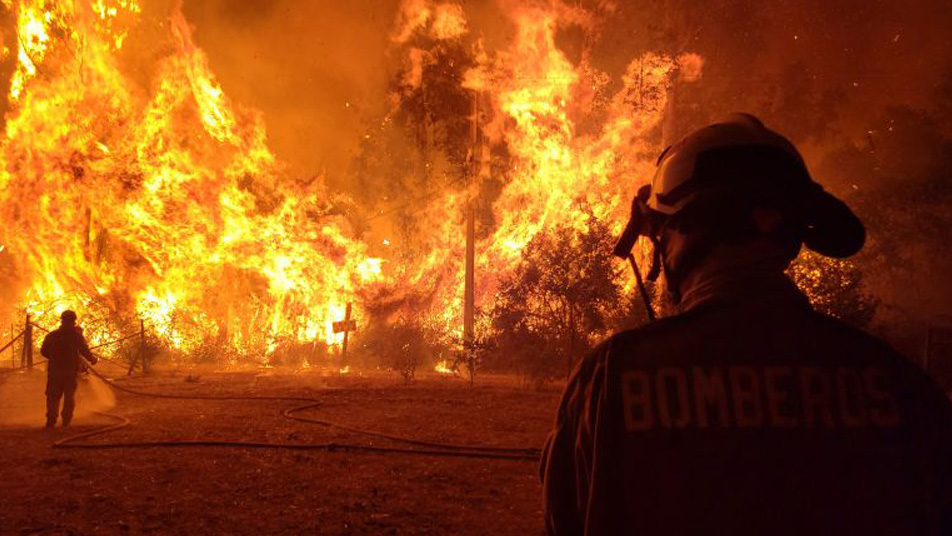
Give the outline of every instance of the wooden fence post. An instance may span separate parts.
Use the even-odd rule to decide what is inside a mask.
[[[137,354],[132,359],[131,363],[127,372],[127,376],[131,376],[137,363],[141,360],[141,368],[143,373],[147,373],[147,366],[145,360],[145,333],[144,320],[140,318],[140,343]]]
[[[333,333],[344,333],[343,344],[341,358],[341,363],[342,367],[348,367],[347,359],[348,339],[349,331],[356,331],[356,321],[351,317],[352,313],[352,305],[349,301],[346,306],[346,307],[344,320],[332,322],[332,327]]]
[[[33,329],[29,313],[26,318],[24,334],[23,353],[23,357],[20,366],[25,365],[31,370],[33,366]]]

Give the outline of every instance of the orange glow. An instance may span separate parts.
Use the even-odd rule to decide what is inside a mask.
[[[130,0],[97,0],[91,3],[26,0],[16,4],[21,43],[10,98],[12,103],[0,152],[0,202],[5,250],[16,258],[28,286],[23,297],[28,310],[45,325],[55,324],[57,311],[69,305],[82,313],[104,306],[130,317],[141,316],[175,347],[189,352],[209,337],[223,336],[237,349],[264,357],[281,338],[304,340],[315,335],[333,344],[332,326],[358,289],[380,281],[382,261],[366,256],[364,245],[352,239],[348,226],[327,214],[327,195],[318,179],[305,186],[286,180],[267,145],[264,125],[258,113],[235,106],[222,91],[203,52],[194,45],[188,25],[178,9],[172,14],[167,56],[158,60],[152,85],[144,89],[122,71],[116,55],[137,27],[140,7]]]
[[[440,374],[447,375],[452,375],[456,373],[449,366],[449,362],[446,360],[440,360],[434,367],[434,371]]]
[[[425,322],[451,338],[459,338],[463,284],[461,214],[492,172],[503,186],[492,207],[495,223],[477,243],[477,306],[491,306],[496,281],[518,262],[521,250],[537,234],[558,225],[584,226],[589,214],[623,224],[632,193],[651,173],[669,88],[679,73],[685,82],[701,77],[702,58],[689,54],[676,58],[650,53],[632,60],[617,89],[609,90],[611,78],[583,61],[574,64],[556,44],[556,31],[564,25],[587,24],[584,12],[553,4],[513,3],[505,7],[516,34],[507,49],[489,52],[470,30],[463,7],[456,3],[409,0],[402,5],[390,40],[401,44],[419,35],[438,42],[470,40],[474,63],[461,84],[479,105],[484,144],[473,151],[473,172],[465,189],[447,189],[421,216],[433,224],[412,262],[372,256],[349,221],[335,212],[321,177],[310,181],[292,180],[269,148],[262,115],[232,102],[219,84],[180,9],[173,10],[150,82],[144,86],[118,58],[141,24],[142,10],[134,0],[58,2],[23,0],[15,4],[20,40],[9,98],[11,105],[0,150],[0,240],[4,253],[14,256],[23,282],[22,303],[45,325],[55,324],[58,311],[67,306],[84,312],[109,310],[126,319],[141,317],[173,347],[189,353],[211,340],[221,341],[263,363],[283,341],[341,343],[331,324],[344,318],[347,303],[354,303],[353,318],[361,325],[367,318],[361,299],[377,289],[413,289],[433,297]],[[424,63],[434,60],[425,49],[408,47],[406,86],[419,87]],[[490,171],[489,144],[505,144],[509,160],[501,170]],[[580,129],[580,121],[597,114],[601,128]]]

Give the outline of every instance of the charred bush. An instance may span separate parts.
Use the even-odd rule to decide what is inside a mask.
[[[288,338],[279,342],[267,361],[270,365],[297,368],[313,366],[327,362],[329,357],[328,345],[322,341],[304,342]]]
[[[434,342],[427,329],[420,324],[409,321],[398,321],[390,325],[379,323],[371,327],[362,335],[362,344],[363,350],[373,356],[383,367],[399,372],[407,383],[412,382],[419,366],[432,361],[439,350],[439,345]]]

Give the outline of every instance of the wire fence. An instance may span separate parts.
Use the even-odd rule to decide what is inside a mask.
[[[32,352],[35,342],[31,337],[30,327],[47,334],[53,331],[32,321],[28,318],[26,324],[27,328],[21,331],[0,348],[0,355],[10,348],[12,360],[15,364],[15,350],[11,348],[17,342],[28,335],[29,341],[24,341],[23,352],[20,365],[7,368],[0,368],[0,375],[30,369],[48,361],[44,358],[33,359]],[[98,344],[89,348],[90,352],[109,346],[137,338],[145,337],[144,323],[140,325],[140,330],[130,335]],[[97,354],[97,358],[105,363],[125,369],[130,366]]]
[[[14,344],[24,336],[26,332],[22,331],[1,347],[0,348],[0,355],[9,348],[13,347]],[[0,374],[21,370],[29,367],[26,365],[22,365],[19,367],[12,366],[9,368],[0,369]],[[11,353],[14,354],[12,357],[15,361],[15,353],[13,349],[11,349]]]
[[[322,406],[322,402],[315,398],[287,396],[213,395],[148,392],[132,389],[116,384],[114,379],[105,377],[90,364],[88,370],[115,391],[148,398],[186,400],[241,401],[282,401],[299,403],[282,411],[280,416],[295,421],[313,424],[369,438],[405,445],[405,447],[349,443],[297,443],[250,441],[175,440],[167,441],[126,441],[107,443],[90,443],[81,441],[128,427],[131,421],[125,417],[109,413],[97,413],[118,422],[63,438],[52,444],[53,448],[102,449],[161,447],[230,447],[361,452],[491,459],[522,461],[538,461],[540,454],[539,448],[515,448],[478,445],[464,445],[424,440],[355,427],[299,414]],[[0,369],[0,374],[26,370],[49,360],[41,358],[37,361],[32,360],[32,327],[49,334],[51,330],[32,322],[27,318],[26,328],[0,348],[0,354],[21,339],[25,339],[23,350],[24,360],[19,367]],[[98,344],[91,348],[89,352],[138,338],[145,338],[145,324],[140,322],[140,330],[136,333]],[[126,365],[93,353],[98,360],[125,369]],[[132,366],[139,360],[145,356],[134,356]]]
[[[10,347],[25,334],[22,331],[7,343],[1,348],[0,349],[0,354],[8,348]]]

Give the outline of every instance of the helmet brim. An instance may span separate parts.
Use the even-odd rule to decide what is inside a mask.
[[[863,223],[844,202],[821,188],[810,194],[810,199],[804,205],[804,245],[809,249],[827,257],[838,258],[846,258],[858,253],[865,244],[866,232]]]
[[[866,233],[862,222],[844,202],[827,192],[813,180],[800,153],[788,139],[764,126],[762,122],[748,114],[735,114],[723,121],[695,131],[663,152],[650,187],[642,187],[632,205],[631,217],[614,250],[615,255],[624,257],[629,254],[639,235],[656,236],[663,226],[659,222],[686,221],[687,214],[721,218],[722,214],[704,208],[719,207],[728,214],[761,205],[776,208],[798,225],[804,246],[820,254],[835,258],[849,257],[861,250],[865,243]]]

